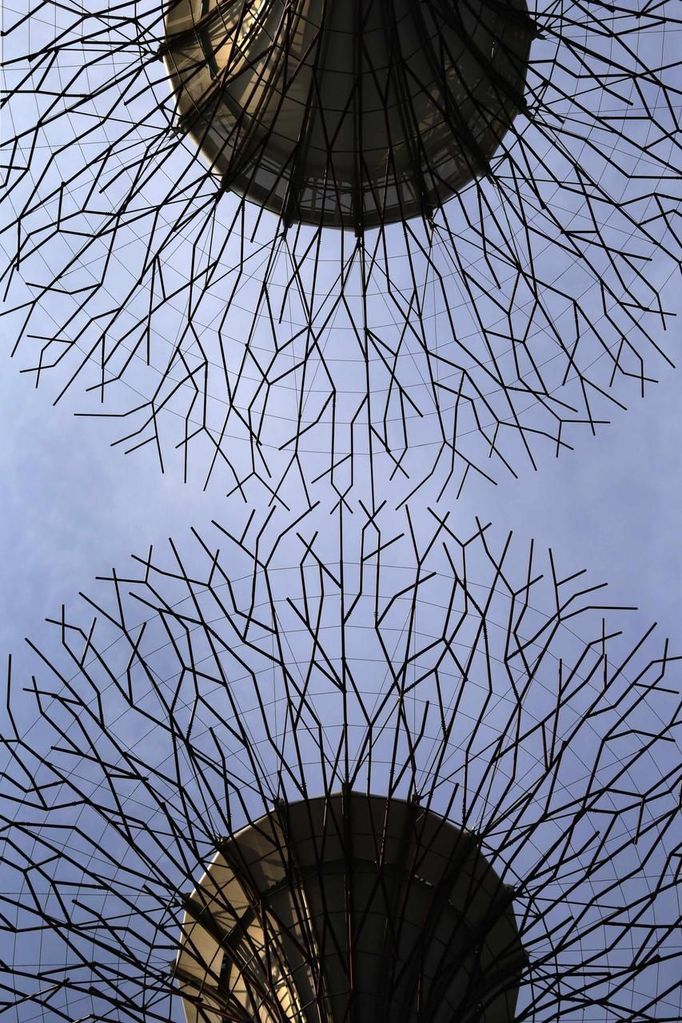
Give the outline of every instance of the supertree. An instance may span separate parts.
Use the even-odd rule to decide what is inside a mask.
[[[5,290],[9,297],[8,335],[26,373],[53,378],[52,394],[60,399],[78,381],[79,409],[117,419],[124,447],[154,446],[162,463],[177,447],[190,476],[218,476],[224,489],[288,498],[288,481],[327,482],[343,497],[359,479],[367,491],[392,479],[397,502],[432,475],[435,489],[458,490],[472,472],[493,478],[568,446],[649,384],[665,361],[664,332],[677,300],[669,279],[679,260],[679,78],[675,49],[681,19],[674,0],[653,3],[550,0],[364,0],[343,4],[322,0],[129,0],[88,9],[70,1],[36,0],[6,14]]]
[[[10,665],[3,744],[2,853],[4,1007],[17,1019],[273,1023],[678,1020],[682,1010],[676,966],[680,713],[677,659],[651,629],[629,640],[619,624],[627,609],[601,605],[601,589],[479,526],[465,538],[452,501],[472,472],[490,477],[571,445],[580,425],[592,430],[669,359],[661,341],[678,297],[669,280],[680,258],[679,92],[674,43],[682,19],[671,0],[643,4],[553,0],[124,0],[90,12],[70,0],[29,0],[6,27],[5,293],[12,350],[37,383],[48,374],[56,398],[85,393],[83,412],[120,420],[123,446],[182,452],[186,474],[240,493],[211,531],[137,559],[132,574],[113,573],[31,651],[34,662]]]
[[[628,640],[621,629],[626,611],[603,603],[602,588],[484,527],[461,539],[434,509],[429,529],[405,516],[402,529],[383,530],[374,517],[352,535],[323,529],[306,515],[285,529],[250,514],[237,530],[215,524],[203,537],[137,558],[130,574],[113,573],[75,612],[56,617],[52,634],[12,683],[5,742],[2,918],[15,941],[3,998],[11,1019],[127,1020],[252,1021],[486,1020],[677,1021],[682,1007],[676,961],[680,759],[675,737],[680,720],[678,659],[650,628]]]

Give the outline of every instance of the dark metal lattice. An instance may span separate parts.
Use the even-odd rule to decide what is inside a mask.
[[[432,215],[432,210],[490,168],[490,162],[516,116],[524,107],[525,68],[534,29],[523,0],[503,4],[410,2],[406,0],[357,0],[352,5],[313,0],[295,4],[272,0],[238,4],[182,0],[168,9],[163,55],[172,81],[181,129],[188,131],[222,185],[281,215],[284,222],[350,228],[360,235],[368,228]]]
[[[513,890],[514,912],[525,956],[515,1020],[678,1020],[680,1005],[676,928],[679,851],[676,846],[681,764],[673,736],[680,723],[678,666],[668,647],[649,628],[633,644],[621,634],[622,611],[604,605],[600,587],[585,584],[582,573],[563,574],[554,560],[494,538],[485,527],[461,541],[434,513],[430,531],[404,519],[405,533],[372,522],[339,545],[305,517],[278,535],[275,518],[260,527],[252,515],[236,533],[219,526],[186,547],[148,553],[130,576],[113,575],[73,616],[62,612],[25,683],[14,682],[13,727],[6,731],[5,806],[16,806],[5,820],[2,918],[16,936],[14,970],[2,1000],[14,1019],[181,1020],[182,1012],[173,965],[189,897],[227,837],[274,808],[343,791],[403,798],[470,831],[495,875]],[[305,1020],[326,1020],[321,989]],[[25,723],[30,698],[39,715],[30,728]],[[38,962],[24,959],[31,946],[39,951]]]
[[[666,360],[662,336],[680,301],[671,280],[680,258],[679,70],[675,46],[682,19],[674,2],[523,0],[356,0],[352,7],[324,0],[124,0],[90,11],[71,1],[33,0],[5,16],[6,191],[2,223],[7,334],[25,373],[51,377],[58,400],[85,393],[84,413],[119,419],[125,448],[153,446],[161,463],[179,448],[186,473],[246,498],[243,530],[231,520],[190,545],[139,559],[131,577],[113,574],[74,616],[53,621],[56,635],[9,675],[2,812],[0,1004],[16,1020],[179,1021],[186,1007],[191,1023],[337,1023],[337,1019],[432,1023],[455,1012],[462,1021],[678,1021],[682,1013],[676,944],[680,767],[678,660],[650,629],[632,645],[620,631],[620,609],[600,605],[599,590],[480,529],[460,541],[441,507],[474,472],[491,478],[572,444],[580,426],[594,430],[632,391],[643,392]],[[233,855],[244,838],[322,807],[326,815],[313,843],[320,877],[339,820],[346,902],[336,915],[281,903],[337,897],[290,863],[297,840],[277,846],[290,888],[259,886]],[[430,835],[397,882],[381,855],[352,857],[352,806],[384,805],[361,833],[379,848],[391,836],[391,806]],[[365,914],[348,895],[352,877],[372,874],[413,900],[413,917],[385,898],[383,943],[367,938]],[[227,852],[251,896],[227,934],[200,903]],[[477,853],[471,899],[454,895],[456,854],[443,884],[427,865],[438,850],[436,819]],[[192,912],[220,949],[221,969],[203,971],[221,998],[187,991]],[[448,916],[440,973],[390,931],[439,915]],[[353,952],[377,947],[391,992],[371,1003]],[[488,925],[499,883],[513,966]],[[264,504],[281,505],[262,522]]]
[[[473,181],[427,215],[354,233],[292,223],[227,190],[179,123],[166,69],[166,19],[189,3],[122,2],[87,11],[80,4],[41,2],[5,14],[7,155],[4,233],[8,334],[25,372],[50,379],[58,399],[78,385],[80,411],[117,419],[124,448],[153,446],[161,462],[179,449],[187,474],[254,497],[264,489],[291,504],[291,487],[325,480],[343,497],[359,479],[366,493],[391,479],[397,503],[427,478],[455,493],[473,472],[494,478],[573,444],[582,427],[592,431],[632,394],[645,390],[665,361],[664,334],[678,301],[669,279],[680,258],[679,80],[676,47],[681,18],[674,0],[653,3],[538,0],[527,9],[533,34],[522,101],[518,95],[494,154],[471,166]],[[425,18],[467,18],[482,30],[496,3],[421,1]],[[502,29],[485,51],[465,33],[462,52],[506,95],[496,69],[506,38]],[[258,17],[274,0],[240,0],[229,9]],[[489,94],[469,101],[471,118],[491,116]],[[228,72],[213,85],[217,103],[234,87]],[[311,1],[297,0],[287,10],[302,17]],[[427,147],[417,163],[431,174]]]
[[[473,834],[459,829],[415,803],[344,790],[336,794],[283,804],[221,844],[203,877],[185,900],[182,936],[174,970],[182,995],[187,1023],[194,1023],[212,1013],[246,1019],[354,1021],[368,1023],[384,1018],[403,1023],[428,1017],[435,1023],[486,1019],[487,1023],[508,1023],[514,1016],[519,980],[528,959],[520,943],[513,906],[515,890],[503,884],[487,863]]]

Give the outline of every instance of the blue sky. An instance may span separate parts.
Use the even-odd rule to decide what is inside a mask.
[[[227,520],[241,509],[239,500],[226,501],[218,486],[202,493],[197,487],[183,484],[175,463],[163,477],[145,453],[125,456],[120,449],[110,449],[102,424],[74,417],[68,403],[52,408],[47,390],[35,390],[30,379],[18,373],[16,365],[6,358],[0,365],[1,467],[3,484],[3,510],[0,522],[0,554],[3,578],[0,613],[2,648],[19,655],[24,635],[40,635],[42,619],[70,601],[99,574],[124,566],[128,555],[173,536],[182,540],[192,524],[201,527],[212,518]],[[680,509],[682,505],[682,409],[679,371],[669,369],[643,399],[635,399],[627,413],[616,412],[610,425],[601,428],[596,437],[579,436],[575,451],[543,459],[537,472],[525,468],[517,480],[510,479],[496,486],[473,481],[453,510],[463,533],[476,516],[492,521],[497,530],[514,529],[520,540],[534,538],[541,547],[551,546],[566,567],[588,569],[592,579],[608,581],[613,602],[638,604],[645,622],[658,621],[671,636],[677,632],[682,610],[682,545],[680,541]]]

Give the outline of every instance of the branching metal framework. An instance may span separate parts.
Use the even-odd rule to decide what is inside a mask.
[[[188,19],[194,0],[117,2],[86,9],[80,4],[42,0],[5,13],[6,95],[3,122],[10,134],[5,156],[4,285],[9,310],[6,330],[25,372],[50,379],[58,399],[77,384],[79,410],[119,421],[118,441],[128,450],[151,444],[162,462],[179,450],[187,473],[205,481],[215,474],[226,491],[286,493],[289,481],[328,481],[343,496],[359,478],[367,490],[392,479],[397,501],[432,476],[434,489],[457,491],[472,472],[494,477],[572,445],[582,426],[592,431],[632,394],[646,389],[665,359],[664,334],[677,299],[668,282],[679,260],[680,140],[676,45],[681,21],[676,2],[536,0],[527,7],[532,40],[527,68],[504,35],[484,53],[465,40],[462,60],[476,61],[489,91],[458,98],[471,119],[491,124],[493,94],[508,120],[492,156],[463,123],[457,129],[470,184],[411,218],[385,224],[378,213],[367,228],[355,195],[352,232],[322,226],[325,211],[301,213],[301,174],[285,159],[280,179],[257,194],[280,215],[235,194],[229,185],[255,189],[254,150],[218,169],[220,144],[245,154],[239,118],[213,146],[210,166],[198,153],[211,119],[179,117],[166,66],[173,43],[166,37],[165,18]],[[196,30],[185,30],[185,80],[213,65],[212,47],[230,47],[230,25],[270,24],[286,8],[286,24],[324,6],[321,0],[243,0],[207,5]],[[280,65],[309,72],[308,107],[325,83],[314,55],[321,28],[302,57],[282,23],[257,56],[273,80]],[[422,0],[423,19],[467,18],[484,33],[490,17],[507,17],[502,4]],[[229,61],[211,80],[213,104],[229,106],[241,81]],[[443,190],[446,173],[425,144],[406,163]],[[414,111],[421,101],[408,58],[396,61],[398,87],[411,90]],[[268,155],[279,125],[264,116],[256,152]],[[373,61],[360,32],[353,56],[360,73]],[[320,167],[335,167],[333,136],[326,154],[317,132]],[[369,167],[368,139],[359,142],[354,167]],[[499,75],[501,57],[517,62],[516,80]],[[383,129],[394,153],[403,137],[389,121]],[[381,0],[391,14],[399,0]],[[390,157],[399,178],[399,156]]]
[[[600,589],[480,528],[462,541],[441,508],[475,472],[493,478],[565,447],[650,383],[667,356],[662,337],[680,300],[669,283],[680,254],[679,9],[674,0],[508,0],[180,0],[120,0],[89,10],[71,0],[31,0],[5,16],[6,82],[2,277],[13,352],[37,384],[48,375],[57,400],[84,393],[82,413],[120,420],[120,445],[181,453],[186,475],[239,492],[246,515],[182,545],[138,559],[130,576],[111,575],[74,615],[54,620],[54,642],[31,647],[33,664],[9,671],[2,813],[0,1004],[16,1020],[179,1021],[210,1023],[345,1023],[386,1022],[616,1021],[678,1021],[682,1015],[676,944],[680,767],[678,658],[649,629],[632,644],[621,633],[621,609],[601,605]],[[355,957],[374,953],[365,907],[381,907],[380,991],[370,1013]],[[438,969],[408,927],[425,919],[443,949]],[[313,914],[304,904],[337,892],[340,861],[345,903]],[[415,916],[384,895],[391,884]],[[366,898],[353,903],[360,874]]]
[[[682,766],[673,737],[680,722],[679,663],[652,629],[628,642],[620,631],[625,610],[609,608],[581,573],[566,574],[549,558],[479,529],[461,541],[434,511],[431,529],[381,529],[375,518],[338,545],[305,517],[277,536],[276,518],[259,527],[253,515],[237,533],[217,525],[185,546],[147,553],[128,576],[113,575],[71,615],[62,612],[26,681],[15,680],[5,741],[2,918],[15,936],[14,975],[3,983],[2,1004],[12,1019],[180,1021],[182,1012],[175,962],[185,913],[196,911],[197,887],[217,852],[240,827],[296,801],[356,792],[409,801],[417,814],[435,812],[470,833],[484,858],[511,894],[524,960],[515,1020],[678,1021],[682,1004],[675,964],[679,855],[675,836]],[[290,1020],[272,989],[250,1016],[226,1001],[222,1017],[184,989],[199,1018]],[[320,986],[300,1019],[330,1020]],[[39,713],[32,727],[24,726],[30,699]],[[277,928],[277,902],[272,896],[268,920]],[[240,932],[240,940],[262,947],[262,938]],[[349,936],[349,949],[363,938],[360,925]],[[373,825],[378,849],[384,824]]]

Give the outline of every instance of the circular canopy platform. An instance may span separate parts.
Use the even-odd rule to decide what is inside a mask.
[[[512,906],[513,893],[487,863],[474,836],[415,804],[345,791],[337,795],[280,806],[224,843],[195,890],[186,898],[181,943],[174,971],[182,990],[188,1023],[219,1023],[224,1019],[278,1023],[415,1023],[426,1020],[432,1023],[510,1023],[514,1018],[519,980],[526,961]]]
[[[177,0],[167,15],[164,54],[176,99],[181,128],[191,134],[212,169],[227,187],[282,215],[286,221],[361,230],[430,213],[461,188],[484,173],[517,113],[524,108],[523,92],[533,27],[523,0]]]

